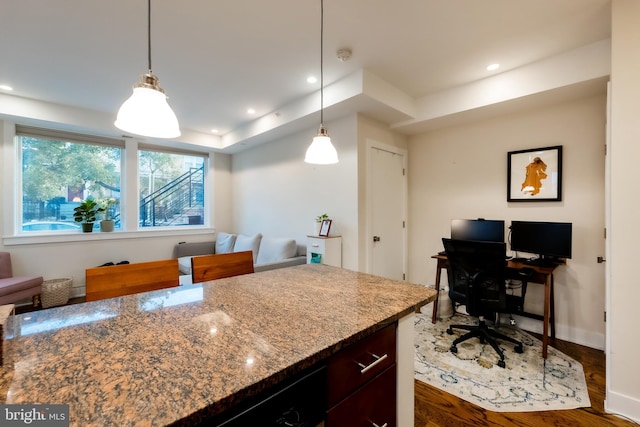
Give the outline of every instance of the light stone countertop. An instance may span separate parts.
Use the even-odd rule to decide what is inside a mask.
[[[6,331],[6,364],[0,370],[0,403],[70,404],[70,425],[114,426],[196,424],[206,417],[221,413],[240,402],[325,359],[342,348],[414,311],[435,298],[435,289],[323,265],[308,264],[203,283],[27,313],[15,317],[14,331]]]

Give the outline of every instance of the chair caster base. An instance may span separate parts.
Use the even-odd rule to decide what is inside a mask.
[[[499,367],[504,368],[506,367],[505,361],[503,360],[499,360],[497,364]]]
[[[457,354],[457,347],[452,345],[450,348],[450,351],[455,354],[456,352]]]
[[[446,333],[449,335],[453,335],[453,331],[452,328],[448,328],[447,330],[446,328]]]
[[[521,345],[516,345],[518,346],[514,347],[514,351],[519,354],[522,354],[523,352],[523,346]]]

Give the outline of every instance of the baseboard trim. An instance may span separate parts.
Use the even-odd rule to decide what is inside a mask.
[[[556,324],[556,338],[573,343],[604,351],[605,347],[605,337],[604,333],[599,333],[582,329],[570,327],[563,325]],[[543,326],[542,322],[534,319],[531,319],[514,315],[518,326],[522,329],[531,332],[542,334],[543,330]]]
[[[604,406],[605,412],[628,419],[640,424],[640,400],[623,394],[607,390],[606,398],[604,402]]]
[[[556,324],[556,338],[573,343],[604,351],[605,349],[605,334]],[[542,335],[543,329],[543,323],[538,320],[520,316],[514,315],[517,325],[520,329]],[[429,303],[420,309],[422,314],[432,314],[433,303]],[[501,322],[508,322],[508,314],[501,314]],[[459,307],[458,310],[464,313],[464,308]]]

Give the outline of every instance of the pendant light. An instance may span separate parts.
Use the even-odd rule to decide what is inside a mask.
[[[317,136],[313,138],[313,142],[306,151],[305,159],[305,163],[326,165],[338,163],[338,156],[336,150],[331,141],[323,122],[323,111],[324,107],[323,98],[323,44],[324,22],[324,8],[323,6],[324,0],[321,0],[321,11],[320,64],[321,71],[320,76],[320,93],[321,105],[320,112],[321,116],[320,121],[320,125]]]
[[[175,138],[181,135],[178,122],[175,114],[168,104],[164,90],[158,84],[159,78],[153,74],[151,64],[151,0],[148,0],[148,72],[142,76],[141,82],[134,84],[133,93],[122,105],[119,110],[114,124],[118,128],[126,132],[144,136],[160,138]]]

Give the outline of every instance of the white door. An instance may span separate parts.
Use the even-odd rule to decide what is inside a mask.
[[[391,279],[404,280],[406,268],[406,215],[407,209],[406,160],[406,151],[398,148],[374,142],[368,142],[368,161],[367,166],[368,174],[367,197],[368,202],[367,253],[367,272]]]

